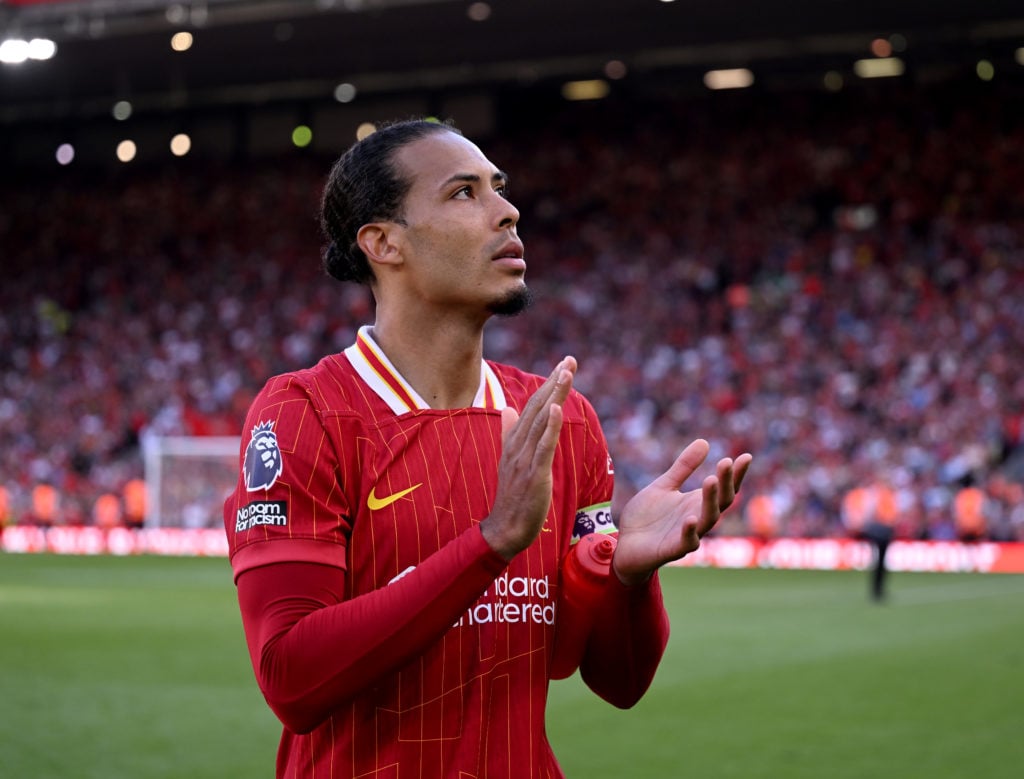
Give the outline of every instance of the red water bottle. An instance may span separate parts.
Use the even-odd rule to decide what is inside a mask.
[[[609,535],[592,533],[582,537],[570,550],[563,560],[561,568],[561,585],[556,610],[555,650],[552,658],[551,677],[555,679],[567,678],[578,668],[581,662],[587,641],[599,610],[603,591],[611,573],[611,563],[618,539]]]

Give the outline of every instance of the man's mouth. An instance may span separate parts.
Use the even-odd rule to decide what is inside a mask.
[[[492,261],[507,259],[511,259],[522,260],[524,255],[523,243],[516,241],[511,241],[499,249],[492,257]]]

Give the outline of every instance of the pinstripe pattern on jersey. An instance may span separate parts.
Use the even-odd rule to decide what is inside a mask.
[[[266,499],[289,499],[289,525],[283,528],[260,527],[257,547],[309,550],[313,547],[288,547],[297,540],[319,540],[316,562],[342,553],[347,571],[346,598],[387,586],[396,575],[419,564],[488,515],[493,500],[501,449],[501,407],[521,409],[543,379],[509,367],[483,362],[475,407],[449,410],[428,409],[368,335],[341,354],[327,357],[314,368],[272,379],[251,410],[252,423],[274,419],[286,470]],[[370,777],[550,779],[561,776],[544,734],[543,724],[553,627],[542,620],[493,618],[503,608],[543,608],[557,597],[558,561],[568,548],[577,509],[610,499],[606,446],[592,409],[574,392],[565,406],[565,423],[555,452],[553,501],[543,530],[533,545],[515,558],[503,574],[509,582],[544,583],[550,597],[502,595],[497,580],[474,605],[479,617],[465,617],[412,662],[340,708],[328,721],[306,736],[284,732],[280,777],[348,779]],[[419,482],[422,486],[376,511],[366,504],[372,489],[378,498],[396,494]],[[233,538],[233,550],[250,543],[248,535]],[[272,559],[297,559],[283,551]]]

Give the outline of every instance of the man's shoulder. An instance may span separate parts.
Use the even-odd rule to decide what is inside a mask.
[[[359,393],[357,389],[358,376],[343,353],[338,353],[325,356],[314,365],[277,374],[267,380],[260,394],[267,400],[288,397],[296,398],[301,397],[306,398],[321,410],[343,411],[358,405]]]

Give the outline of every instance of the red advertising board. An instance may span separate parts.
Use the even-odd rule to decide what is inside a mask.
[[[46,529],[37,527],[13,526],[4,529],[0,541],[0,550],[10,553],[29,553],[138,555],[143,554],[189,556],[226,556],[228,549],[222,529],[153,529],[133,530],[118,528],[107,530],[91,527],[58,527]],[[700,549],[674,565],[731,568],[756,568],[824,570],[865,569],[871,566],[873,552],[870,543],[848,539],[806,539],[784,538],[765,541],[744,537],[715,537],[703,539]],[[1024,543],[917,541],[894,541],[889,548],[886,561],[892,571],[1024,573]]]
[[[849,539],[807,539],[783,538],[766,541],[742,537],[705,538],[699,550],[675,565],[738,568],[760,568],[825,570],[866,569],[873,564],[873,548],[869,542]],[[1024,543],[925,541],[895,541],[890,544],[886,557],[886,566],[893,571],[1013,573],[1024,573]]]

